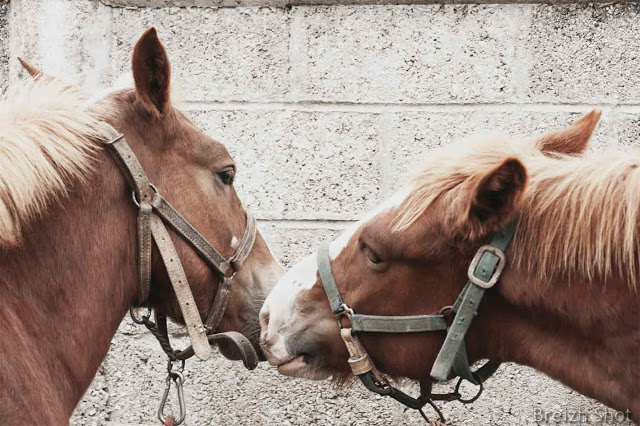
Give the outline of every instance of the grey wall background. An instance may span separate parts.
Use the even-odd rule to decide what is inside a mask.
[[[260,220],[261,229],[286,266],[313,250],[322,240],[332,237],[389,194],[430,149],[482,129],[520,134],[541,133],[567,124],[596,106],[605,111],[594,141],[596,149],[637,146],[640,138],[640,6],[636,4],[509,4],[356,5],[352,3],[386,3],[378,0],[327,0],[331,5],[285,7],[281,0],[186,0],[179,2],[153,0],[0,0],[0,71],[2,87],[22,77],[15,56],[20,55],[48,72],[79,83],[108,85],[129,68],[131,48],[145,27],[156,26],[173,62],[174,77],[183,89],[184,109],[204,129],[227,145],[239,164],[238,191]],[[364,391],[359,385],[349,390],[281,377],[265,364],[253,373],[218,356],[209,362],[189,362],[187,369],[188,424],[309,424],[346,425],[421,424],[419,416]],[[155,411],[163,389],[165,360],[152,336],[125,320],[94,382],[71,420],[74,425],[156,424]],[[443,410],[454,425],[538,424],[533,409],[564,413],[583,413],[588,424],[622,424],[600,405],[527,368],[507,364],[489,384],[483,397],[474,405],[447,404]],[[572,424],[565,418],[548,424]],[[172,4],[201,7],[167,7]]]

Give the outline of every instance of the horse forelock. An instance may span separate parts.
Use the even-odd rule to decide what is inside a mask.
[[[25,226],[44,213],[54,204],[68,193],[71,185],[86,180],[91,172],[98,146],[97,141],[107,133],[100,117],[108,113],[111,107],[108,102],[94,102],[87,93],[56,79],[45,77],[19,84],[9,90],[0,100],[0,246],[9,247],[19,243]]]
[[[545,155],[530,141],[511,140],[506,138],[485,136],[465,142],[435,153],[425,168],[419,171],[411,181],[409,195],[398,209],[392,224],[392,231],[399,232],[413,226],[439,198],[491,167],[504,158],[515,157],[521,160],[527,169],[529,178],[519,212],[519,224],[512,246],[512,264],[537,274],[544,280],[560,275],[570,278],[584,277],[588,279],[622,279],[635,289],[640,269],[638,249],[640,241],[640,192],[640,153],[621,152],[589,153],[583,156]],[[461,211],[446,213],[459,216]]]

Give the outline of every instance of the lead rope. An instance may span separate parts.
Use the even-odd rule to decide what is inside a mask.
[[[186,359],[191,356],[180,357],[185,351],[174,350],[171,345],[167,332],[166,317],[156,314],[156,323],[151,320],[151,310],[141,317],[136,317],[133,306],[130,310],[130,315],[132,319],[136,324],[143,325],[150,331],[157,340],[168,358],[166,384],[158,409],[157,414],[159,421],[165,425],[178,426],[186,419],[186,403],[184,399],[183,385],[185,380],[183,373]],[[179,409],[179,415],[178,419],[171,415],[165,417],[164,412],[172,384],[175,386],[178,399]],[[181,364],[177,370],[173,370],[173,363],[181,360]]]

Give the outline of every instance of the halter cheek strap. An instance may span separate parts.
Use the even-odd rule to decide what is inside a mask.
[[[332,311],[337,318],[343,340],[350,355],[348,362],[354,375],[358,376],[367,389],[379,394],[391,397],[408,407],[419,410],[422,416],[428,421],[422,409],[425,404],[430,404],[437,412],[441,421],[445,421],[444,416],[432,401],[437,400],[451,401],[456,400],[465,403],[474,402],[483,391],[483,382],[496,372],[501,363],[490,360],[474,372],[470,368],[464,340],[473,319],[477,314],[478,308],[485,291],[497,283],[506,265],[504,252],[515,233],[517,222],[516,218],[493,236],[491,243],[479,248],[468,269],[469,280],[452,306],[441,309],[440,314],[408,316],[384,316],[356,314],[344,301],[335,281],[332,270],[328,242],[318,249],[317,258],[319,274]],[[452,370],[459,379],[455,392],[447,394],[432,394],[430,383],[421,382],[421,396],[414,398],[391,386],[387,379],[377,369],[355,333],[362,332],[395,333],[411,333],[429,331],[446,331],[446,337],[431,370],[431,377],[439,381],[449,380]],[[458,390],[463,379],[480,386],[480,390],[476,396],[467,400],[463,399]],[[446,317],[441,313],[446,309],[455,315],[450,327],[446,321]],[[347,317],[351,325],[350,328],[343,328],[342,317]]]
[[[134,321],[145,324],[158,339],[170,359],[185,359],[194,354],[201,359],[208,359],[211,354],[209,341],[225,340],[234,343],[246,362],[253,369],[257,363],[257,354],[248,340],[238,333],[219,333],[212,336],[207,334],[216,331],[225,312],[233,278],[249,255],[254,245],[257,231],[255,220],[247,211],[245,232],[235,254],[227,260],[187,221],[160,195],[157,189],[149,180],[142,166],[123,136],[110,126],[104,124],[109,132],[108,139],[104,144],[121,171],[133,193],[133,202],[138,207],[137,230],[137,260],[139,276],[139,295],[135,305],[140,306],[146,302],[150,293],[152,240],[156,243],[179,305],[192,346],[181,352],[174,351],[169,344],[164,317],[156,315],[156,324],[150,321],[148,316],[139,319],[134,316]],[[170,227],[179,236],[190,245],[205,263],[219,274],[221,280],[204,324],[194,298],[184,270],[166,226]]]

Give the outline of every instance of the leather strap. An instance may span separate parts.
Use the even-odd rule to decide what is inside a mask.
[[[171,239],[161,219],[154,214],[151,219],[151,228],[153,236],[163,261],[182,313],[186,328],[195,354],[200,359],[205,360],[210,357],[211,352],[206,335],[206,330],[202,322],[195,300],[191,291],[183,268]]]
[[[155,212],[197,252],[207,265],[217,270],[224,276],[230,268],[229,262],[216,250],[211,246],[201,234],[178,213],[160,194],[155,193],[151,202]]]
[[[206,334],[207,330],[202,321],[182,265],[165,226],[167,224],[196,251],[208,266],[219,272],[222,278],[215,296],[206,321],[209,330],[217,329],[226,308],[231,288],[232,278],[250,254],[255,243],[257,231],[257,225],[252,215],[247,211],[247,222],[241,242],[231,259],[227,260],[159,194],[157,190],[150,182],[142,166],[123,136],[109,125],[105,123],[107,140],[104,144],[121,171],[133,193],[133,200],[138,207],[137,231],[139,286],[139,293],[136,305],[144,305],[150,293],[152,237],[156,242],[179,304],[192,345],[188,351],[202,359],[208,359],[211,353]],[[228,337],[220,335],[219,339],[227,339],[241,350],[245,366],[252,355],[257,365],[257,356],[250,342],[244,341],[236,336]],[[234,274],[227,277],[228,271],[233,268]],[[166,321],[163,334],[166,335]]]
[[[137,261],[139,277],[139,296],[136,304],[139,306],[147,300],[150,292],[151,272],[152,239],[151,224],[152,206],[148,203],[143,202],[139,207],[137,223],[138,228],[137,232],[138,244],[138,250]]]
[[[405,316],[380,316],[355,314],[348,316],[354,332],[412,333],[419,332],[447,330],[447,326],[444,315],[427,315]]]
[[[246,224],[244,233],[234,255],[229,260],[229,262],[233,267],[235,271],[239,270],[250,254],[255,243],[257,232],[257,224],[255,219],[251,213],[247,210],[246,215]]]
[[[108,132],[111,139],[105,143],[109,152],[120,169],[128,184],[134,192],[137,199],[136,203],[149,203],[153,196],[154,191],[142,166],[137,158],[124,138],[124,136],[111,127],[107,125]]]
[[[232,277],[223,277],[222,281],[219,284],[209,312],[205,321],[206,328],[210,332],[215,332],[217,329],[221,321],[225,311],[231,291]]]
[[[231,291],[231,286],[233,277],[227,277],[225,276],[220,284],[212,302],[205,324],[209,332],[215,332],[220,324],[226,308]],[[246,216],[246,224],[242,239],[238,246],[235,253],[229,261],[234,270],[234,275],[240,268],[251,252],[256,239],[257,229],[257,225],[255,220],[251,213],[247,211]]]
[[[463,291],[464,295],[460,303],[456,302],[456,311],[454,319],[430,373],[435,380],[444,381],[448,379],[459,352],[464,343],[464,339],[473,319],[477,315],[477,311],[486,289],[469,281]],[[475,277],[488,282],[492,277],[501,259],[496,254],[485,250],[474,272]],[[517,218],[494,235],[489,245],[504,252],[515,233],[517,223]]]
[[[325,244],[321,245],[317,253],[317,259],[319,274],[333,314],[337,314],[342,312],[344,303],[336,283],[332,272],[330,255],[329,254],[329,248],[330,242],[326,242]]]
[[[239,351],[238,356],[243,362],[244,365],[247,369],[252,370],[256,368],[259,362],[258,357],[252,344],[245,336],[238,332],[231,331],[227,332],[207,335],[208,342],[212,344],[217,344],[224,341],[233,345],[233,347]],[[175,355],[178,360],[187,359],[194,354],[192,346]]]

